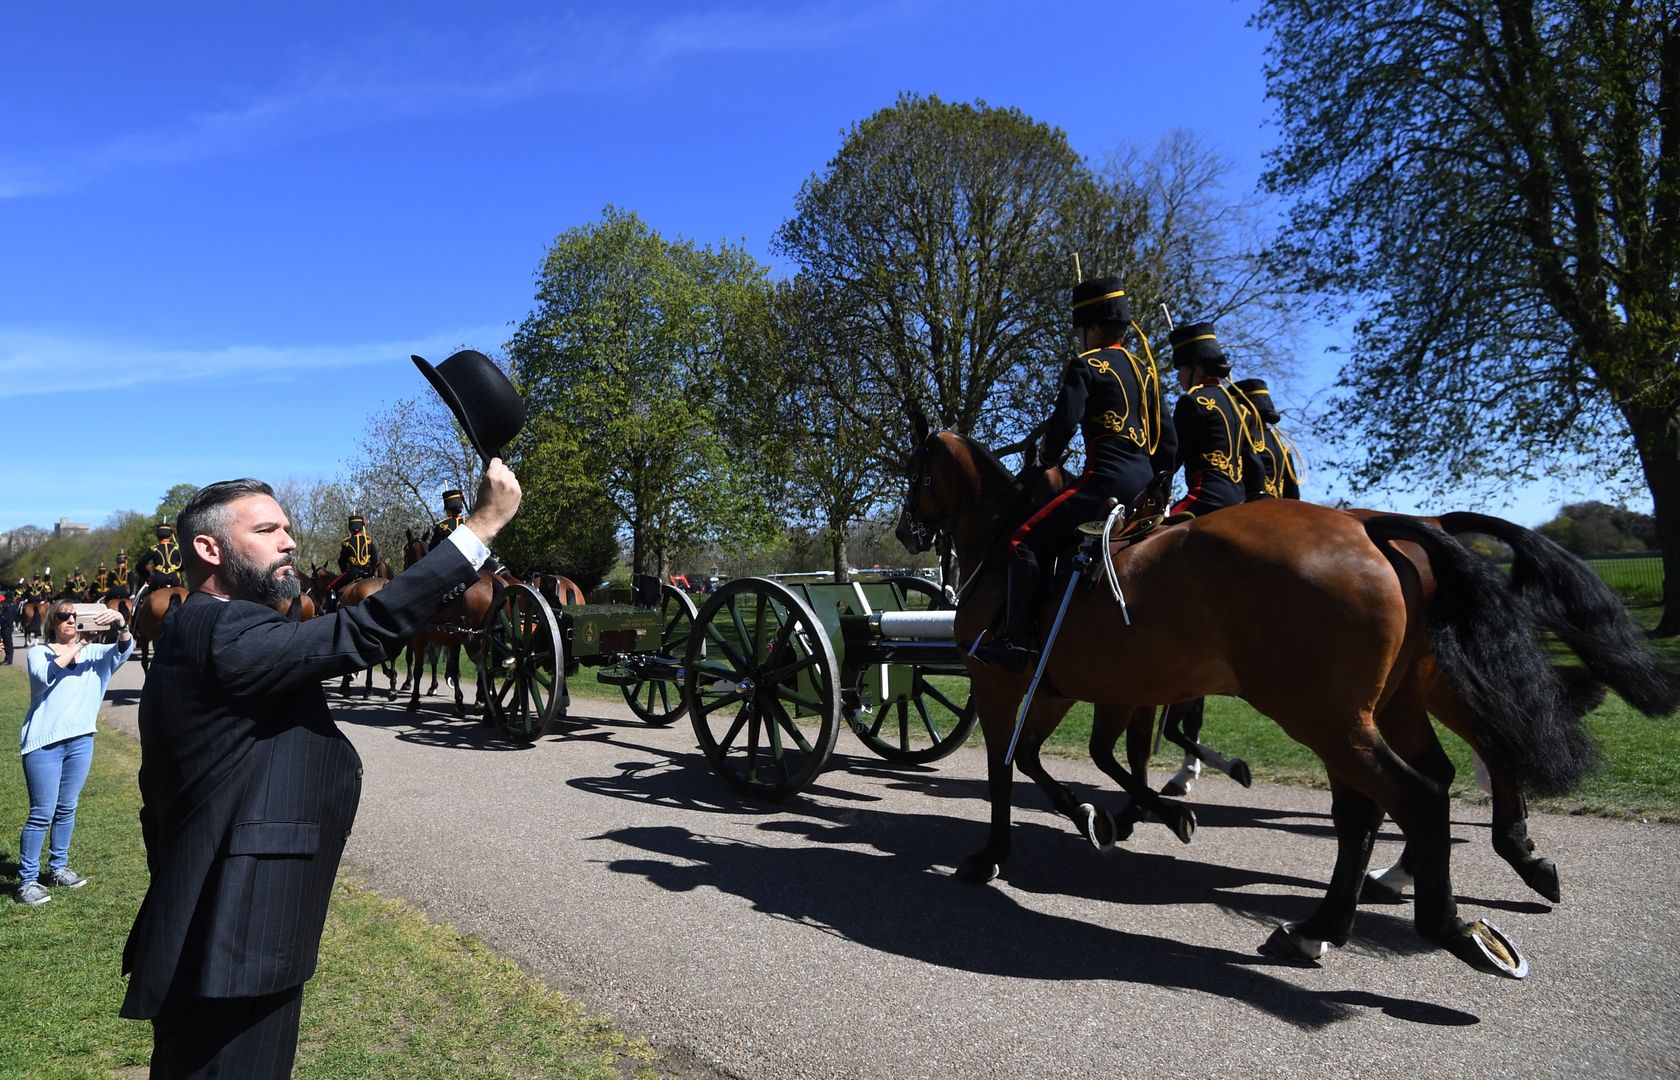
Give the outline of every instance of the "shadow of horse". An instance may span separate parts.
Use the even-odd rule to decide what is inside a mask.
[[[1320,1030],[1355,1017],[1360,1007],[1371,1007],[1414,1022],[1445,1025],[1478,1023],[1473,1015],[1424,1002],[1373,994],[1305,989],[1272,974],[1279,962],[1226,949],[1149,936],[1025,908],[1005,889],[975,889],[952,878],[937,862],[971,823],[934,816],[876,815],[886,820],[865,825],[838,825],[805,819],[821,843],[791,849],[711,836],[675,826],[627,827],[594,838],[645,851],[646,858],[617,858],[606,865],[614,872],[637,875],[674,894],[706,888],[745,899],[759,914],[816,928],[882,952],[940,967],[986,975],[1057,982],[1088,980],[1182,989],[1227,998],[1304,1030]],[[1187,894],[1207,889],[1230,870],[1183,865],[1174,888]],[[856,842],[860,830],[880,855],[833,845]],[[881,839],[896,838],[884,851]]]

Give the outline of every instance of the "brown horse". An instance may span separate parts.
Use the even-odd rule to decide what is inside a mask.
[[[339,609],[356,606],[385,587],[389,583],[386,579],[375,576],[357,579],[336,591],[336,605]],[[376,665],[371,665],[365,669],[363,700],[372,695],[373,666],[380,666],[388,680],[386,695],[388,699],[395,697],[396,677],[396,666],[394,660],[385,660]],[[341,680],[340,691],[344,696],[349,696],[352,676],[346,673]]]
[[[409,643],[410,657],[424,657],[429,645],[447,650],[449,659],[446,671],[454,690],[454,716],[466,717],[465,698],[459,675],[459,652],[464,649],[477,666],[482,648],[483,631],[490,609],[503,585],[491,566],[487,565],[480,570],[478,580],[463,593],[440,610]],[[420,694],[418,671],[411,667],[412,689],[407,711],[418,711]],[[484,687],[481,677],[477,682],[476,710],[483,704]],[[436,686],[434,669],[433,691]]]
[[[138,600],[133,615],[133,635],[137,643],[143,671],[148,670],[151,644],[161,635],[167,617],[186,600],[189,594],[187,588],[175,586],[146,591]]]
[[[1414,846],[1417,871],[1415,922],[1420,935],[1482,971],[1521,978],[1527,964],[1496,928],[1458,919],[1451,885],[1446,791],[1383,742],[1378,721],[1418,659],[1433,653],[1445,687],[1483,718],[1487,756],[1542,790],[1568,787],[1582,761],[1552,751],[1580,734],[1557,681],[1502,580],[1439,531],[1399,518],[1364,524],[1341,512],[1290,500],[1241,505],[1160,533],[1115,555],[1116,574],[1129,605],[1129,621],[1105,587],[1076,589],[1021,738],[1019,761],[1053,798],[1059,798],[1039,760],[1038,749],[1074,699],[1110,706],[1109,716],[1212,694],[1240,696],[1321,757],[1330,778],[1339,854],[1326,897],[1309,920],[1274,932],[1264,951],[1309,960],[1347,939],[1376,828],[1386,811]],[[1003,601],[1000,542],[1014,524],[1008,512],[1022,503],[1016,479],[981,446],[949,431],[923,438],[911,461],[910,486],[897,534],[913,550],[925,550],[942,530],[954,541],[963,583],[955,633],[962,643],[988,632]],[[987,844],[960,864],[959,876],[980,882],[996,875],[1009,853],[1011,765],[1005,758],[1027,679],[970,659],[974,695],[987,745],[993,822]],[[1426,551],[1439,586],[1431,603],[1409,561],[1373,539],[1409,540]],[[1097,763],[1128,786],[1116,763]],[[1395,713],[1391,721],[1400,732],[1410,713]],[[1082,829],[1087,819],[1058,804]]]

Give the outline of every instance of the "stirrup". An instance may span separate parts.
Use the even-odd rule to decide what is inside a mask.
[[[1005,636],[1000,636],[976,644],[968,653],[981,662],[1001,669],[1010,674],[1023,674],[1036,660],[1039,654],[1035,646],[1016,642]]]

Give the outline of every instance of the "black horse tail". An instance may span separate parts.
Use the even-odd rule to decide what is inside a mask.
[[[1541,534],[1502,519],[1476,513],[1460,512],[1441,515],[1443,529],[1455,536],[1471,532],[1489,535],[1512,547],[1514,555],[1510,582],[1542,626],[1554,633],[1579,656],[1586,669],[1644,715],[1655,717],[1665,716],[1680,708],[1680,678],[1662,663],[1616,593],[1587,564]]]
[[[1455,542],[1447,533],[1415,519],[1391,516],[1372,518],[1364,524],[1373,541],[1407,541],[1420,545],[1428,556],[1437,587],[1428,611],[1428,631],[1436,662],[1479,724],[1472,744],[1495,771],[1518,782],[1535,795],[1561,795],[1573,789],[1597,761],[1597,749],[1582,721],[1578,688],[1565,686],[1537,639],[1537,628],[1526,606],[1496,567]]]

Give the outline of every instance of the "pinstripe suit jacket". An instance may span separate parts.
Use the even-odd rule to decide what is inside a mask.
[[[195,998],[260,996],[299,985],[313,974],[331,888],[360,797],[360,757],[331,720],[321,680],[364,668],[396,653],[423,621],[478,578],[468,559],[452,544],[440,546],[362,604],[305,623],[289,622],[267,607],[194,592],[170,618],[159,641],[140,701],[142,827],[150,874],[150,886],[125,947],[123,970],[132,974],[120,1015],[145,1019]]]

